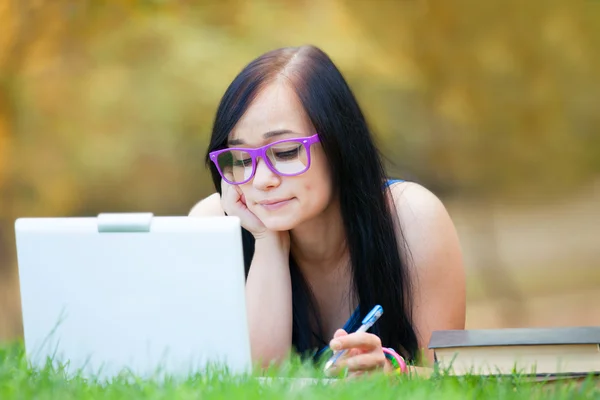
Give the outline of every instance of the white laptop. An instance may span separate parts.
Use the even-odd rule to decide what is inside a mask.
[[[245,284],[240,222],[236,217],[157,217],[147,213],[101,214],[97,217],[49,218],[20,218],[15,225],[26,353],[34,366],[42,366],[50,356],[57,363],[68,363],[68,374],[74,373],[101,378],[110,378],[126,370],[142,377],[163,376],[185,376],[203,371],[208,364],[234,374],[251,372],[251,358],[245,304]]]

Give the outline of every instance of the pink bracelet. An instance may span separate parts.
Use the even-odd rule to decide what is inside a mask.
[[[385,348],[384,346],[383,351],[385,355],[396,369],[400,369],[401,373],[405,374],[409,371],[408,370],[406,363],[403,357],[398,354],[394,349],[390,348]]]

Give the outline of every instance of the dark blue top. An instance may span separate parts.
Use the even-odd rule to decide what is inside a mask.
[[[348,320],[345,324],[342,329],[344,329],[347,333],[351,333],[356,331],[360,327],[362,322],[362,318],[360,310],[360,305],[354,311]],[[329,345],[327,345],[317,351],[314,358],[317,359],[325,352],[329,349]],[[403,182],[403,180],[395,179],[388,179],[383,187],[387,188],[394,183]]]

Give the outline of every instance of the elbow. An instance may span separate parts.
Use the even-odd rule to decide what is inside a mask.
[[[268,343],[260,343],[251,345],[251,354],[253,363],[262,369],[266,369],[273,366],[280,366],[283,362],[289,358],[291,348],[288,346],[278,346]]]

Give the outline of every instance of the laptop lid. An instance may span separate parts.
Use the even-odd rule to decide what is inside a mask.
[[[139,377],[159,374],[178,375],[199,372],[209,364],[219,364],[232,373],[250,372],[251,366],[250,346],[245,304],[245,281],[240,223],[237,217],[158,217],[144,213],[128,214],[101,214],[97,217],[47,218],[19,218],[15,225],[25,344],[26,352],[33,365],[42,366],[50,356],[57,362],[69,362],[69,373],[79,370],[86,376],[109,377],[128,369]]]

